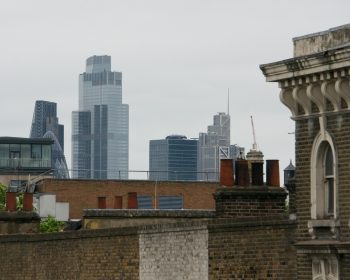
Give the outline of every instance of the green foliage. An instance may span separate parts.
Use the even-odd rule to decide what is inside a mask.
[[[50,216],[49,215],[47,219],[42,219],[40,223],[40,232],[44,233],[57,232],[62,231],[64,227],[65,223],[60,221],[57,221],[54,217]]]
[[[24,197],[23,193],[19,195],[18,195],[16,199],[16,208],[19,212],[20,211],[23,209],[23,197]]]
[[[6,195],[7,187],[1,183],[0,184],[0,210],[5,210],[6,204]]]

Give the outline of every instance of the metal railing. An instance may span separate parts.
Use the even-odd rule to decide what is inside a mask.
[[[155,171],[143,170],[101,170],[79,169],[70,169],[70,178],[75,179],[112,179],[121,180],[125,179],[138,180],[171,181],[208,181],[217,182],[219,179],[219,172],[203,172],[181,171],[165,171],[159,170]]]

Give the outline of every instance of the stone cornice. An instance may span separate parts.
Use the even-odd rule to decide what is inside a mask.
[[[350,69],[350,46],[347,46],[339,48],[333,49],[310,55],[298,57],[267,64],[259,65],[268,82],[281,82],[281,81],[310,76],[324,72],[336,71],[343,69]],[[345,74],[349,76],[349,71]]]

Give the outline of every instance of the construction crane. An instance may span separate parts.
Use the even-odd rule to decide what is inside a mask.
[[[253,117],[251,116],[250,115],[252,128],[253,136],[253,146],[252,150],[253,150],[257,151],[258,149],[256,139],[255,129],[254,126]]]

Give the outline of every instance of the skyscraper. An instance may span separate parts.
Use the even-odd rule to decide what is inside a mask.
[[[172,135],[165,138],[167,139],[155,140],[150,140],[149,161],[150,180],[197,180],[197,139],[188,139],[184,136],[180,135]]]
[[[36,100],[33,116],[30,134],[30,138],[48,138],[53,139],[54,143],[52,147],[52,165],[51,165],[54,170],[54,176],[57,178],[69,178],[69,174],[64,153],[64,126],[59,123],[57,115],[57,104],[53,102],[38,100],[37,102]]]
[[[225,113],[219,113],[216,115],[214,115],[213,121],[213,125],[209,125],[206,133],[200,133],[198,143],[198,180],[211,180],[215,181],[219,179],[219,171],[220,159],[227,158],[237,158],[244,154],[244,149],[235,145],[230,145],[230,115]]]
[[[128,178],[129,112],[128,104],[122,104],[122,72],[111,72],[111,56],[95,56],[89,57],[86,61],[86,72],[79,75],[79,111],[74,111],[72,115],[72,178],[78,178],[111,179],[119,178],[124,179]]]

